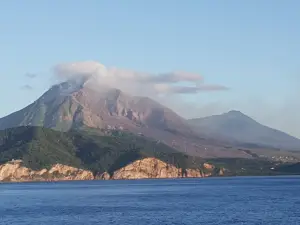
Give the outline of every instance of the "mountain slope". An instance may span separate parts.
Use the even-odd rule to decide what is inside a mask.
[[[289,135],[283,132],[268,127],[261,124],[249,117],[238,111],[232,111],[219,115],[211,116],[203,118],[189,120],[189,124],[197,131],[203,133],[208,136],[218,137],[225,140],[242,144],[245,146],[249,147],[253,146],[258,147],[265,147],[280,148],[289,150],[300,150],[300,140]]]
[[[89,127],[99,128],[103,128],[107,126],[119,126],[123,125],[127,128],[139,126],[168,130],[179,129],[183,133],[192,132],[185,120],[169,109],[154,101],[145,97],[130,96],[117,89],[104,86],[97,86],[97,89],[92,87],[81,81],[69,81],[54,86],[36,101],[25,108],[19,111],[0,119],[0,129],[4,129],[14,127],[30,125],[35,126],[42,126],[59,130],[66,131],[73,127],[77,127],[85,125]]]
[[[0,129],[4,129],[22,126],[40,126],[61,131],[65,131],[82,128],[93,128],[105,130],[117,129],[118,130],[126,130],[133,133],[153,138],[190,155],[205,157],[251,157],[243,152],[236,150],[228,150],[224,149],[224,143],[220,143],[215,140],[210,140],[202,138],[195,132],[190,127],[187,121],[168,108],[151,99],[146,97],[132,96],[128,95],[120,90],[107,86],[95,85],[89,80],[71,80],[54,86],[42,95],[38,100],[21,110],[0,119]]]
[[[64,131],[68,130],[73,126],[73,122],[69,116],[69,114],[73,114],[77,112],[81,109],[80,105],[72,99],[72,92],[82,87],[81,83],[73,82],[66,82],[59,85],[54,86],[33,103],[22,109],[7,116],[0,119],[0,129],[4,129],[9,128],[23,126],[41,126],[55,129]],[[76,116],[74,119],[76,120]]]

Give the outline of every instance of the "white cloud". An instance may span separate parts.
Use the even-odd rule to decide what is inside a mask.
[[[157,84],[156,83],[155,88],[158,93],[178,94],[195,94],[199,92],[208,91],[217,91],[228,90],[228,88],[224,86],[218,85],[207,85],[189,86],[173,86],[165,84]]]
[[[211,113],[217,113],[222,112],[223,105],[218,102],[206,103],[197,102],[197,104],[189,102],[185,94],[194,95],[199,94],[199,92],[207,92],[228,90],[226,87],[219,85],[206,85],[202,76],[193,73],[183,72],[173,72],[158,74],[151,74],[143,72],[138,72],[131,70],[115,68],[108,68],[97,62],[88,62],[66,63],[55,66],[53,70],[55,77],[61,81],[69,79],[74,79],[89,78],[86,84],[94,89],[101,88],[101,85],[107,85],[111,87],[117,88],[129,94],[137,96],[145,96],[157,101],[173,110],[183,117],[199,117],[208,115]]]
[[[214,91],[227,90],[226,87],[219,85],[207,85],[203,84],[203,77],[198,74],[185,72],[181,71],[158,74],[153,74],[117,68],[108,68],[98,62],[90,61],[84,62],[65,63],[55,66],[53,71],[57,78],[65,80],[80,78],[90,78],[90,84],[96,85],[94,84],[108,85],[136,95],[150,95],[149,97],[153,97],[151,95],[159,93],[178,94],[195,94],[201,91]],[[179,86],[182,82],[190,84],[194,86]]]
[[[143,72],[137,72],[133,70],[114,68],[108,68],[98,62],[90,61],[85,62],[63,63],[54,67],[53,71],[56,78],[61,81],[63,80],[81,78],[90,78],[88,83],[97,89],[101,85],[108,85],[122,90],[132,95],[145,96],[149,97],[169,107],[183,116],[189,118],[207,116],[222,113],[237,108],[262,123],[278,129],[287,131],[296,136],[300,137],[299,128],[298,130],[300,120],[297,117],[300,107],[298,99],[300,95],[298,84],[300,83],[298,75],[293,81],[290,88],[292,93],[287,97],[285,105],[280,108],[275,107],[261,99],[261,103],[257,100],[245,103],[244,99],[223,102],[219,100],[213,99],[209,102],[201,100],[201,96],[197,96],[197,103],[188,101],[186,94],[195,95],[204,92],[212,92],[229,90],[228,88],[217,84],[209,85],[205,83],[201,75],[182,71],[178,72],[173,72],[158,74],[151,74]],[[29,90],[32,88],[23,86],[22,89]],[[257,111],[257,108],[262,109]]]
[[[109,68],[108,71],[109,75],[121,79],[129,80],[142,83],[176,83],[184,81],[189,82],[199,82],[203,80],[203,79],[200,75],[196,74],[189,73],[183,72],[175,72],[160,74],[152,74],[137,72],[128,70],[113,68]]]
[[[32,86],[27,84],[28,85],[24,85],[20,87],[21,89],[22,90],[29,91],[33,90],[33,87]]]
[[[37,77],[37,74],[31,73],[26,73],[25,76],[32,79]]]
[[[90,77],[94,75],[101,76],[106,76],[107,72],[107,70],[105,66],[97,62],[91,61],[86,61],[84,62],[64,63],[59,64],[54,67],[53,70],[54,74],[56,75],[58,79],[66,80],[68,79],[72,79],[80,77]]]

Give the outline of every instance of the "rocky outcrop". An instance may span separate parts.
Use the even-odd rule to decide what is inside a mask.
[[[39,171],[33,170],[23,166],[21,160],[15,160],[2,165],[0,165],[0,181],[16,182],[35,181],[50,181],[73,180],[89,180],[94,179],[92,172],[64,165],[58,164],[54,165],[53,167],[48,170],[47,169],[43,169]]]
[[[106,172],[103,173],[99,175],[96,175],[95,179],[100,180],[110,180],[111,178],[110,174]]]
[[[208,163],[204,163],[203,166],[205,169],[211,170],[215,168],[214,165]]]
[[[226,169],[224,168],[220,168],[217,174],[219,176],[224,176],[226,171]]]
[[[94,176],[91,171],[76,168],[60,164],[53,165],[50,169],[33,170],[22,165],[22,160],[15,160],[2,165],[0,165],[0,182],[15,182],[38,181],[51,181],[74,180],[95,180],[93,179],[102,180],[135,179],[142,179],[177,178],[191,178],[212,176],[212,174],[208,169],[214,169],[214,165],[202,165],[208,170],[204,173],[201,169],[185,169],[179,168],[155,158],[147,158],[138,160],[110,174],[106,172]],[[223,175],[225,170],[220,170],[219,175]]]
[[[76,168],[64,165],[59,164],[55,164],[47,173],[55,177],[61,177],[65,180],[90,180],[94,179],[93,173],[90,171]]]
[[[184,170],[184,169],[173,166],[155,158],[144,158],[146,159],[138,160],[114,172],[111,179],[132,179],[165,178],[172,178],[193,177],[202,177],[204,176],[200,170],[196,169],[188,169]]]

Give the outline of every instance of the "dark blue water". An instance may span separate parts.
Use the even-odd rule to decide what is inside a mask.
[[[51,225],[56,224],[60,225],[93,224],[120,224],[141,225],[164,224],[223,224],[268,224],[272,225],[281,224],[293,225],[300,224],[300,177],[251,177],[246,178],[218,178],[196,179],[160,180],[121,181],[99,181],[77,182],[43,183],[9,184],[0,184],[0,224],[45,225]]]

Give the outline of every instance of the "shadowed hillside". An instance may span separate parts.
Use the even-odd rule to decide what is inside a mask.
[[[20,127],[0,131],[0,165],[14,159],[22,159],[25,166],[34,169],[48,168],[52,165],[58,163],[79,168],[89,169],[96,173],[108,172],[112,172],[138,159],[142,159],[148,157],[153,157],[181,168],[197,168],[203,160],[183,154],[171,148],[166,145],[153,140],[131,134],[124,133],[120,133],[113,136],[102,136],[95,132],[72,131],[67,133],[55,131],[50,129],[38,127]]]

